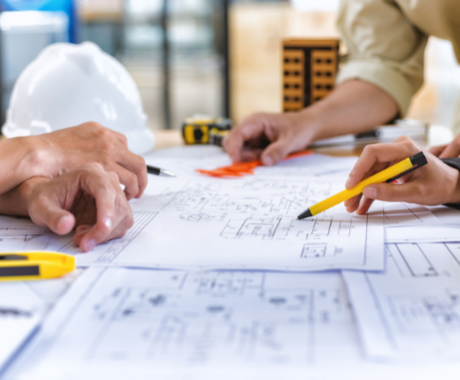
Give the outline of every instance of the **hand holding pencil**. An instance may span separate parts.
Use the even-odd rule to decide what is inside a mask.
[[[374,200],[415,203],[426,205],[434,205],[460,202],[460,172],[444,163],[428,152],[423,152],[429,164],[398,179],[396,183],[383,183],[373,184],[364,188],[363,193],[345,201],[347,211],[363,215],[368,211]],[[401,161],[418,153],[422,150],[413,140],[405,136],[399,138],[390,144],[376,144],[367,146],[351,172],[345,186],[349,190],[363,180]]]

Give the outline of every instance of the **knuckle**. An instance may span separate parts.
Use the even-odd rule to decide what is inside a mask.
[[[362,155],[363,156],[367,157],[368,156],[372,156],[374,154],[375,150],[375,149],[374,145],[366,145],[363,150]]]
[[[414,145],[412,140],[408,138],[403,141],[403,146],[410,148],[411,147]]]
[[[111,229],[111,226],[103,222],[102,224],[101,222],[98,228],[100,229],[101,233],[102,231],[105,235],[106,234],[110,233]]]
[[[128,140],[126,136],[127,135],[121,134],[123,133],[118,133],[119,138],[120,140],[123,144],[123,145],[127,146],[128,144]]]
[[[107,170],[108,170],[113,167],[116,162],[115,158],[113,157],[112,156],[110,153],[106,152],[106,153],[101,154],[99,161],[99,162],[102,166],[104,168]]]
[[[144,158],[138,155],[136,155],[137,165],[143,170],[144,170],[146,166],[146,162]]]
[[[113,145],[111,141],[106,137],[108,137],[105,133],[107,132],[105,132],[100,135],[102,139],[99,143],[98,146],[99,149],[105,152],[111,152],[113,148]]]
[[[100,124],[96,122],[89,122],[85,125],[89,128],[90,128],[95,132],[102,133],[102,132],[105,128]]]
[[[96,162],[89,162],[91,163],[86,163],[86,164],[82,166],[82,170],[89,173],[95,173],[99,172],[104,171],[103,167],[100,163]]]
[[[138,177],[133,172],[127,171],[126,177],[129,183],[132,184],[137,184],[138,181]]]
[[[119,176],[114,172],[107,172],[107,175],[108,177],[111,182],[111,183],[118,184],[119,182]]]
[[[374,145],[366,145],[363,150],[363,153],[368,153],[372,151],[373,151],[374,147]]]
[[[36,191],[34,194],[35,195],[33,198],[34,202],[33,203],[36,209],[42,209],[47,203],[47,196],[45,191],[40,191],[39,189],[37,193]]]

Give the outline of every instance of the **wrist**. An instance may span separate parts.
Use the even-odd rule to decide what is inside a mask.
[[[50,173],[52,170],[52,163],[47,153],[47,149],[42,142],[42,138],[39,136],[30,136],[26,138],[25,137],[23,143],[26,148],[26,151],[24,161],[24,170],[28,175],[25,181],[34,177],[52,177]]]
[[[41,174],[39,170],[43,170],[46,166],[42,159],[42,154],[35,149],[35,145],[32,137],[15,137],[17,138],[6,139],[2,140],[0,144],[2,155],[0,158],[0,163],[2,167],[2,171],[0,174],[0,194],[3,194],[15,188],[28,179]]]
[[[44,176],[49,168],[50,162],[47,162],[46,157],[46,152],[40,144],[40,140],[38,136],[28,136],[26,137],[18,137],[6,140],[4,141],[10,146],[9,151],[13,152],[14,150],[16,158],[14,162],[16,162],[15,172],[17,176],[15,186],[31,178],[39,176]]]
[[[324,120],[313,107],[309,107],[301,111],[292,114],[292,123],[297,134],[297,138],[300,140],[305,141],[307,145],[317,140],[324,138],[322,135],[324,134]]]
[[[0,214],[4,215],[19,216],[29,216],[29,202],[32,196],[33,192],[39,184],[49,180],[45,178],[37,177],[27,180],[17,187],[9,191],[4,194],[0,195]]]

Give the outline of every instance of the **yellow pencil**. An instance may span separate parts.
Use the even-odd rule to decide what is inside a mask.
[[[362,181],[351,189],[347,189],[320,202],[312,206],[297,217],[298,220],[314,216],[353,197],[362,193],[364,188],[372,184],[381,183],[385,182],[389,183],[427,164],[426,158],[422,152],[419,153],[396,164]]]
[[[57,278],[61,277],[75,269],[75,257],[61,253],[47,252],[12,252],[10,253],[0,253],[0,281],[15,281],[32,280]]]

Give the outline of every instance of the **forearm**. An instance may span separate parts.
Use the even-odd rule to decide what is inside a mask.
[[[398,107],[394,99],[377,87],[369,83],[358,80],[350,80],[341,84],[326,98],[322,101],[318,102],[299,113],[299,121],[305,123],[306,130],[313,126],[314,131],[313,140],[333,137],[341,135],[359,133],[368,131],[379,125],[387,123],[396,117],[399,112]]]
[[[19,216],[29,216],[28,208],[30,196],[37,185],[45,181],[48,181],[48,179],[40,177],[34,177],[24,182],[15,188],[1,195],[0,196],[0,215]]]
[[[36,137],[19,137],[18,138],[6,139],[0,141],[0,166],[2,169],[0,172],[0,194],[3,194],[15,188],[28,179],[41,174],[40,172],[46,164],[43,162],[43,158],[40,150],[35,148]]]

